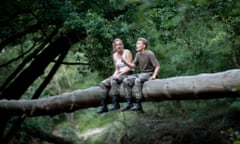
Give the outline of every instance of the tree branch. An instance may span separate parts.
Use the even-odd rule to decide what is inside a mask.
[[[22,58],[29,53],[30,53],[35,46],[37,42],[34,42],[33,46],[29,48],[26,52],[24,52],[18,56],[12,59],[7,62],[0,65],[0,69],[2,67],[4,67],[20,59],[21,58]]]
[[[34,25],[32,25],[32,26],[25,29],[13,35],[2,41],[1,40],[0,47],[0,51],[7,45],[11,43],[12,41],[25,35],[32,32],[36,32],[41,26],[41,25],[42,24],[38,23]]]
[[[77,62],[63,62],[65,61],[61,62],[61,64],[68,65],[91,65],[89,63]],[[56,63],[56,60],[54,60],[52,61]]]

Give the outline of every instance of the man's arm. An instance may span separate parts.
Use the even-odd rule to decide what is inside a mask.
[[[119,73],[118,72],[118,76],[121,75],[128,73],[128,72],[132,69],[128,67],[126,70]]]
[[[157,76],[160,69],[160,65],[158,66],[156,66],[154,70],[153,74],[149,79],[149,80],[153,80],[156,79]]]
[[[160,65],[154,53],[152,52],[150,56],[151,63],[155,66],[155,68],[153,74],[149,79],[150,80],[156,79],[159,71],[160,71]]]

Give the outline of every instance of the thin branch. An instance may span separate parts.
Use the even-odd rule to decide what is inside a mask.
[[[32,60],[32,58],[34,58],[46,45],[47,43],[48,45],[48,41],[44,41],[33,53],[26,57],[23,61],[16,69],[3,83],[0,87],[0,91],[3,91],[12,81],[20,72],[28,62]],[[57,27],[51,34],[49,37],[50,38],[51,38],[56,35],[56,34],[58,31]]]
[[[89,63],[75,62],[63,62],[65,61],[61,62],[61,64],[68,65],[91,65]],[[58,61],[55,60],[52,62],[56,63]]]
[[[12,59],[5,63],[0,65],[0,69],[2,67],[4,67],[18,60],[26,55],[35,47],[37,42],[35,41],[32,47],[28,48],[30,49],[28,50],[17,57]]]
[[[21,37],[27,34],[32,32],[36,32],[41,26],[41,25],[42,24],[38,23],[34,25],[32,25],[32,26],[25,29],[24,30],[17,33],[11,36],[4,40],[0,43],[0,51],[2,51],[2,50],[6,45],[10,44],[13,40]]]

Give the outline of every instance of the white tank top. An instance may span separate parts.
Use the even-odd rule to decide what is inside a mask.
[[[121,61],[122,60],[116,57],[116,65],[118,68],[120,72],[126,71],[125,70],[129,67]],[[125,50],[123,53],[123,59],[127,61],[127,57],[125,53]]]

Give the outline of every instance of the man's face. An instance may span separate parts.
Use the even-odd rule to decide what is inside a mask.
[[[121,41],[116,41],[114,45],[114,49],[117,51],[121,51],[123,49],[123,45]]]
[[[137,41],[136,46],[136,51],[142,51],[145,47],[144,43],[141,41]]]

